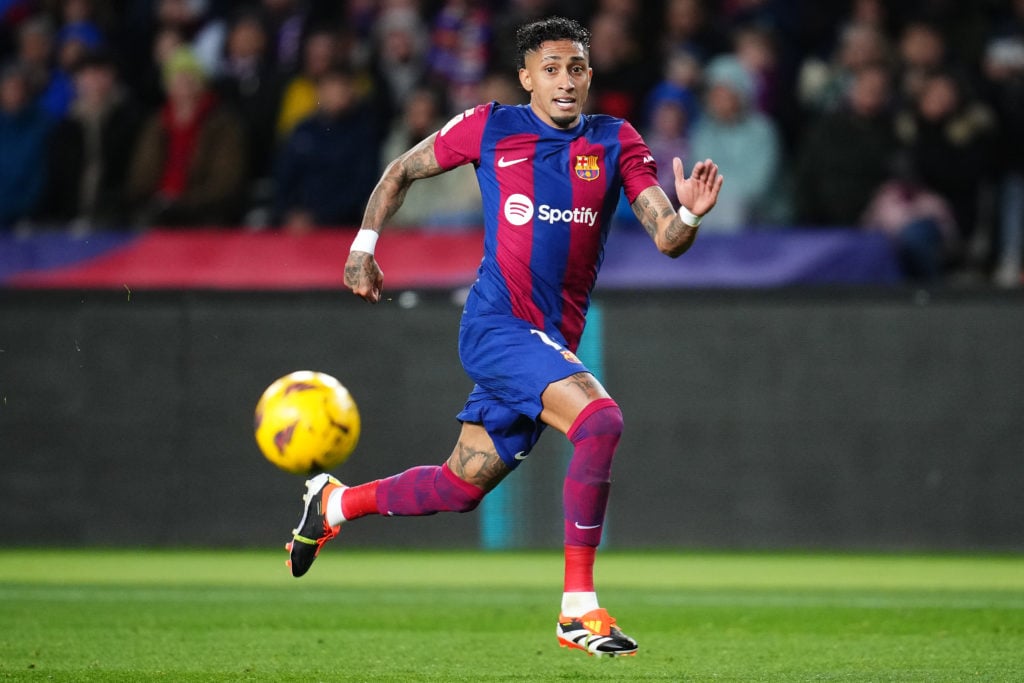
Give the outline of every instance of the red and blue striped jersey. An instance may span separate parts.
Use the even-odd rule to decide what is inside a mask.
[[[484,255],[466,307],[466,314],[511,314],[546,332],[557,332],[575,352],[582,333],[590,298],[604,254],[604,245],[622,188],[631,204],[644,189],[658,184],[656,164],[647,145],[628,121],[604,115],[583,115],[578,125],[565,131],[546,124],[527,105],[509,106],[491,103],[467,110],[450,121],[439,133],[434,144],[435,157],[444,169],[474,163],[484,206]]]

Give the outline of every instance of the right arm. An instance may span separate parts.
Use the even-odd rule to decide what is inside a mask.
[[[439,164],[434,151],[434,143],[438,134],[434,133],[426,138],[390,163],[370,195],[360,229],[372,230],[379,233],[382,228],[400,208],[411,185],[415,180],[435,176],[447,170]],[[377,303],[380,299],[383,278],[383,274],[372,253],[355,250],[350,252],[344,272],[345,283],[354,293],[370,303]]]

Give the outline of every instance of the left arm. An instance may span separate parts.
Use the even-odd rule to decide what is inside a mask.
[[[641,192],[631,205],[633,212],[662,253],[675,258],[686,252],[695,240],[699,226],[686,223],[674,209],[667,195],[659,186],[654,185]],[[718,171],[718,167],[710,159],[696,163],[689,178],[684,177],[682,161],[675,157],[673,164],[676,191],[680,204],[699,218],[712,209],[716,202],[724,180]]]

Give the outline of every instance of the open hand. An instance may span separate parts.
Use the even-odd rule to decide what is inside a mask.
[[[719,174],[718,166],[710,159],[698,162],[694,165],[689,178],[685,178],[682,160],[676,156],[673,160],[673,167],[677,197],[681,205],[697,216],[702,216],[712,209],[717,202],[718,196],[725,178]]]

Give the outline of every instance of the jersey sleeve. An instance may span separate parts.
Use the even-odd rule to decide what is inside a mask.
[[[481,142],[486,123],[494,103],[489,103],[468,109],[452,118],[439,132],[434,143],[435,156],[441,167],[447,170],[463,164],[479,162]]]
[[[640,194],[648,188],[659,184],[657,176],[657,166],[652,153],[635,128],[628,122],[623,122],[619,132],[621,148],[620,163],[620,171],[627,200],[631,205]]]

